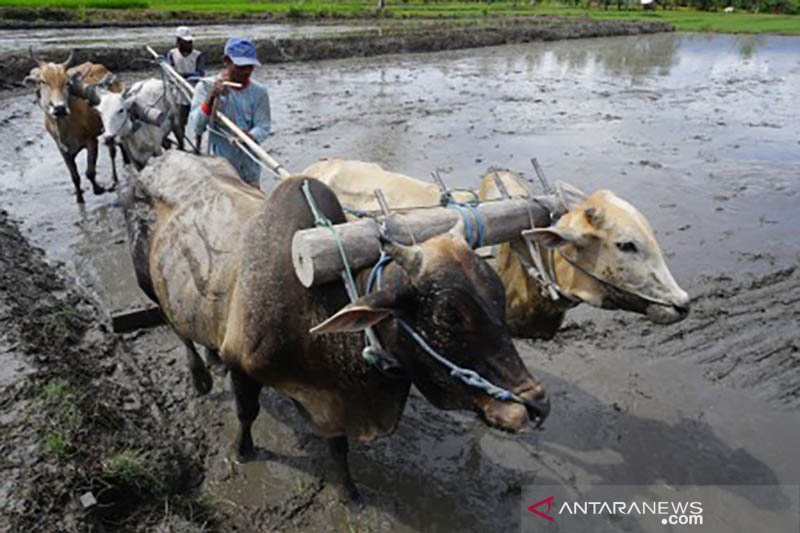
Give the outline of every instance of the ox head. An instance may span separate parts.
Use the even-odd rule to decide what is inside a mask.
[[[25,85],[36,87],[37,101],[41,108],[51,117],[55,119],[68,116],[70,112],[69,106],[70,86],[70,77],[67,72],[73,58],[72,51],[64,63],[48,63],[40,60],[30,48],[31,57],[39,65],[32,69],[23,81]]]
[[[107,144],[111,144],[126,136],[132,132],[134,127],[132,115],[135,111],[135,95],[124,93],[111,92],[107,89],[113,84],[116,78],[110,74],[95,84],[87,85],[86,92],[92,96],[91,100],[97,101],[96,108],[100,113],[104,131],[101,138]]]
[[[560,289],[567,295],[595,306],[610,309],[620,309],[642,313],[655,323],[667,324],[682,320],[689,312],[690,297],[679,287],[666,265],[660,249],[649,223],[637,209],[609,191],[601,190],[588,197],[580,191],[564,183],[558,183],[558,190],[567,211],[553,227],[529,230],[523,233],[543,246],[557,249],[556,273]]]
[[[505,322],[505,296],[501,281],[495,273],[468,245],[463,236],[463,226],[459,225],[450,233],[433,238],[419,245],[406,246],[387,241],[383,246],[393,259],[387,268],[382,289],[353,302],[311,331],[321,333],[362,330],[391,316],[401,317],[435,350],[460,367],[472,369],[494,384],[505,388],[524,400],[526,405],[496,400],[480,390],[468,387],[451,375],[447,368],[428,354],[394,323],[396,337],[391,352],[399,361],[422,394],[435,406],[442,409],[473,409],[490,425],[508,431],[520,431],[529,420],[540,424],[549,414],[549,403],[543,385],[529,373],[516,350]]]

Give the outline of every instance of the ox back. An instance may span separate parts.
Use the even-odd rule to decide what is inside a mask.
[[[227,362],[228,342],[246,356],[239,362],[249,375],[288,394],[302,405],[318,432],[326,436],[346,435],[366,441],[393,432],[401,415],[410,386],[410,381],[386,378],[360,357],[364,342],[362,334],[310,335],[309,330],[334,314],[349,303],[344,287],[338,282],[308,289],[302,286],[295,274],[291,256],[291,240],[296,231],[313,227],[315,222],[301,189],[303,182],[307,180],[318,207],[334,224],[344,222],[345,217],[336,195],[325,185],[313,179],[300,177],[283,180],[267,200],[265,208],[247,227],[244,237],[248,250],[242,256],[240,288],[246,289],[236,296],[246,313],[243,322],[249,326],[241,329],[244,339],[233,335],[222,345],[222,356]]]
[[[276,388],[298,402],[319,433],[326,436],[348,435],[365,441],[393,431],[401,414],[411,382],[386,378],[362,359],[363,334],[310,335],[309,330],[350,303],[341,282],[306,290],[295,276],[291,256],[291,240],[296,230],[314,227],[314,219],[302,193],[303,177],[284,180],[268,198],[240,181],[226,160],[171,151],[151,161],[134,183],[125,206],[130,246],[137,278],[142,290],[161,306],[167,320],[179,337],[218,351],[226,366],[237,368],[262,384]],[[346,220],[340,205],[331,189],[313,179],[308,179],[319,208],[335,223]]]

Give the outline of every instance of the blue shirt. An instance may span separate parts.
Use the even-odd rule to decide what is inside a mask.
[[[248,85],[240,90],[230,88],[227,95],[219,95],[218,100],[218,110],[228,117],[240,128],[247,133],[259,144],[269,136],[271,125],[270,105],[268,92],[265,86],[250,79]],[[250,158],[240,147],[230,142],[227,134],[221,135],[213,131],[209,131],[209,141],[213,154],[226,158],[234,167],[245,182],[258,188],[260,184],[261,166]],[[206,129],[211,117],[203,112],[202,105],[206,100],[209,89],[216,78],[210,77],[199,81],[194,91],[188,123],[189,128],[197,135],[201,135]],[[222,130],[221,124],[213,129]]]

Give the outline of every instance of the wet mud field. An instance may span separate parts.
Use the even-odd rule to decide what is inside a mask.
[[[94,336],[114,346],[97,355],[98,365],[121,365],[112,382],[130,388],[140,403],[129,411],[164,422],[142,422],[167,448],[179,440],[186,447],[169,456],[198,460],[203,476],[196,480],[187,466],[184,484],[168,494],[192,494],[203,506],[178,504],[175,512],[149,509],[156,518],[124,524],[143,530],[177,513],[181,519],[168,522],[177,530],[293,531],[517,531],[521,524],[520,493],[528,485],[653,484],[797,485],[800,481],[800,355],[797,325],[800,314],[800,172],[800,130],[796,102],[800,76],[800,38],[659,34],[265,66],[256,75],[270,87],[275,135],[264,145],[289,169],[299,171],[319,159],[334,156],[378,162],[390,169],[423,178],[436,168],[451,186],[475,186],[491,164],[533,175],[528,159],[537,156],[550,180],[562,179],[588,192],[607,187],[637,206],[650,219],[676,281],[694,297],[691,316],[675,325],[657,326],[636,315],[583,307],[573,310],[554,341],[517,341],[524,363],[548,386],[554,408],[544,430],[511,435],[488,429],[471,414],[437,412],[418,395],[412,395],[397,433],[373,444],[352,446],[353,475],[368,500],[363,510],[344,505],[326,476],[331,468],[324,443],[310,432],[288,401],[265,392],[253,437],[263,450],[258,461],[241,465],[230,460],[236,423],[229,383],[218,375],[211,395],[195,398],[179,342],[165,327],[116,337],[104,330]],[[10,90],[0,94],[0,189],[3,207],[66,281],[46,293],[82,295],[93,310],[84,315],[95,330],[115,312],[145,304],[134,281],[115,195],[88,196],[85,208],[74,205],[71,182],[28,92]],[[23,342],[0,336],[0,383],[9,391],[38,371]],[[20,413],[20,396],[4,395],[4,425]],[[17,474],[0,492],[5,502],[26,482],[12,465],[4,468]],[[4,296],[0,306],[5,324],[24,322]],[[740,493],[740,505],[762,510],[770,504]],[[76,525],[88,513],[72,502],[65,507]],[[108,156],[101,153],[98,174],[109,180]],[[28,276],[4,280],[6,294]],[[261,186],[267,191],[274,183],[264,175]],[[100,520],[93,527],[114,529]]]

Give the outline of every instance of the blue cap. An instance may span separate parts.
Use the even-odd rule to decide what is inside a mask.
[[[240,66],[253,65],[257,66],[262,64],[257,59],[255,46],[251,40],[232,37],[227,40],[224,50],[224,55],[229,58],[235,65]]]

